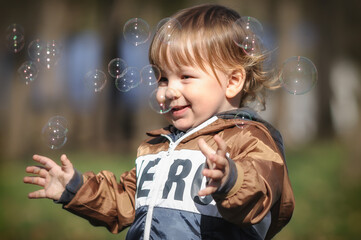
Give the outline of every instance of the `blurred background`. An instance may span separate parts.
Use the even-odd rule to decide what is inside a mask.
[[[361,201],[361,121],[360,69],[361,63],[361,2],[356,0],[335,1],[309,0],[226,0],[220,1],[180,0],[176,1],[156,0],[86,0],[35,0],[31,1],[19,0],[6,1],[0,0],[0,33],[2,40],[0,47],[0,239],[124,239],[126,230],[119,235],[112,235],[102,228],[93,227],[87,222],[65,211],[49,200],[27,200],[27,193],[38,188],[21,183],[27,166],[32,164],[32,155],[36,153],[46,155],[57,161],[62,153],[66,153],[80,171],[90,171],[111,170],[118,176],[123,172],[132,168],[137,146],[145,137],[145,131],[161,127],[166,124],[160,115],[151,110],[148,104],[149,89],[140,86],[127,92],[119,92],[114,85],[114,79],[107,73],[108,64],[113,58],[121,57],[131,66],[140,69],[148,64],[147,54],[149,41],[136,47],[124,41],[123,28],[128,19],[137,17],[146,20],[153,32],[156,28],[157,23],[180,9],[203,3],[218,3],[237,10],[241,15],[256,17],[267,30],[268,37],[276,46],[277,52],[275,61],[280,67],[287,58],[294,56],[303,56],[312,60],[318,70],[318,82],[312,90],[302,95],[292,95],[281,88],[268,95],[267,110],[260,114],[279,129],[284,136],[289,173],[296,197],[296,208],[291,223],[274,239],[360,239]],[[40,68],[36,79],[27,85],[18,72],[23,63],[29,60],[28,45],[37,39],[55,41],[59,52],[57,63],[49,69]],[[50,149],[42,138],[42,128],[52,116],[62,115],[68,122],[67,142],[59,149]],[[97,68],[106,74],[107,82],[102,91],[94,92],[84,87],[84,79],[87,73]],[[19,40],[18,50],[8,46],[8,28],[13,25],[21,26],[24,38]]]

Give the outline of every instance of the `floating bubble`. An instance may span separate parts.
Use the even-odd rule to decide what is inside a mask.
[[[23,29],[19,24],[12,24],[7,28],[5,36],[6,38],[6,44],[9,50],[15,53],[16,53],[20,52],[23,48],[25,44],[24,30]]]
[[[36,39],[31,42],[30,43],[28,47],[28,54],[29,56],[33,61],[40,62],[43,50],[45,46],[45,44],[42,40],[38,39]]]
[[[242,41],[243,49],[248,55],[252,56],[256,56],[261,54],[262,50],[260,49],[258,41],[260,41],[254,36],[247,36],[243,42]]]
[[[238,113],[237,113],[235,117],[234,118],[236,121],[236,126],[239,128],[244,128],[245,124],[246,126],[247,121],[253,120],[252,119],[252,118],[251,114],[250,114],[246,112],[242,111]]]
[[[125,40],[134,45],[137,46],[144,43],[149,39],[150,35],[150,29],[148,23],[144,20],[140,18],[133,18],[128,20],[125,24],[123,28],[123,33]]]
[[[43,129],[47,131],[47,132],[53,136],[55,136],[59,138],[63,137],[67,135],[67,131],[68,131],[64,126],[55,124],[53,123],[48,122],[44,127]]]
[[[172,19],[173,18],[167,17],[162,19],[157,23],[156,30],[157,31],[159,31],[163,26],[164,25]]]
[[[106,74],[103,71],[96,69],[88,72],[85,76],[85,83],[88,88],[95,92],[99,92],[105,87],[107,80]]]
[[[67,121],[64,116],[56,115],[58,116],[54,116],[49,119],[48,122],[49,125],[60,126],[64,128],[65,129],[64,133],[65,135],[68,131],[68,125]]]
[[[245,27],[246,31],[251,31],[249,32],[257,36],[262,37],[263,33],[263,27],[260,21],[253,17],[247,16],[240,17],[242,18],[240,19],[245,23]]]
[[[255,18],[249,16],[245,16],[240,18],[234,23],[235,35],[234,42],[243,49],[245,53],[251,56],[255,56],[263,54],[262,44],[263,34],[263,27],[261,23]]]
[[[283,88],[290,93],[294,95],[299,95],[304,94],[308,92],[313,88],[317,81],[317,70],[315,66],[312,61],[305,57],[299,56],[295,56],[287,59],[283,64],[282,68],[280,72],[280,76],[279,78]]]
[[[54,67],[57,63],[60,58],[60,52],[61,54],[60,47],[60,46],[58,42],[54,40],[52,40],[45,43],[43,48],[41,49],[40,56],[40,63],[45,67],[48,69],[50,69]]]
[[[38,74],[38,68],[36,64],[34,62],[30,61],[26,61],[19,67],[18,72],[18,73],[23,81],[24,80],[26,85],[27,85],[32,82],[37,78]]]
[[[108,65],[108,72],[112,77],[117,78],[121,76],[124,72],[124,70],[128,67],[126,62],[123,59],[119,58],[115,58],[111,60]]]
[[[58,149],[62,147],[63,147],[67,140],[67,136],[61,133],[63,129],[61,127],[57,127],[50,125],[45,125],[42,130],[42,135],[44,140],[48,146],[52,149]]]
[[[156,84],[159,80],[161,76],[161,73],[159,68],[155,65],[150,64],[143,67],[140,73],[141,77],[141,82],[145,85],[150,86]]]
[[[51,118],[50,118],[48,122],[46,123],[42,129],[42,135],[43,139],[46,143],[51,149],[58,149],[62,147],[63,147],[67,140],[67,136],[66,136],[68,131],[67,126],[66,128],[67,123],[65,118],[61,116],[56,116]]]
[[[158,88],[154,90],[151,94],[149,98],[149,104],[152,110],[160,114],[164,114],[170,111],[171,109],[170,102],[171,104],[171,99],[167,97],[168,92],[171,91],[171,90],[166,87],[158,87]]]
[[[115,79],[115,84],[117,89],[122,92],[126,92],[132,89],[133,88],[137,87],[140,83],[141,82],[140,73],[138,69],[134,67],[129,67],[124,70],[124,74],[123,74],[119,77]]]
[[[165,18],[158,22],[157,27],[157,31],[160,31],[159,37],[162,42],[167,44],[171,44],[174,40],[174,34],[182,29],[182,25],[181,24],[177,19],[167,17],[169,18]]]
[[[128,81],[125,78],[121,77],[115,79],[115,85],[118,90],[122,92],[127,92],[131,90],[132,88]]]

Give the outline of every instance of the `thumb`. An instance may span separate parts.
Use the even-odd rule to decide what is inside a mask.
[[[63,171],[66,173],[71,173],[73,170],[73,166],[72,164],[65,154],[62,154],[61,158],[60,158],[62,166]]]

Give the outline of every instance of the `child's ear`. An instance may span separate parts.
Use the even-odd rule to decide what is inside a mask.
[[[246,77],[246,74],[244,69],[242,68],[243,69],[238,69],[233,71],[229,76],[228,82],[226,90],[226,97],[229,98],[233,98],[239,94],[242,91]]]

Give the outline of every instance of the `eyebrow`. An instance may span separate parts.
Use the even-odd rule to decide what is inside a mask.
[[[160,68],[161,74],[161,76],[165,76],[169,75],[169,72],[174,72],[172,73],[180,74],[185,72],[188,73],[186,72],[191,72],[193,73],[195,71],[194,68],[195,67],[189,66],[184,65],[180,67],[177,67],[175,71],[168,71],[161,69]]]

